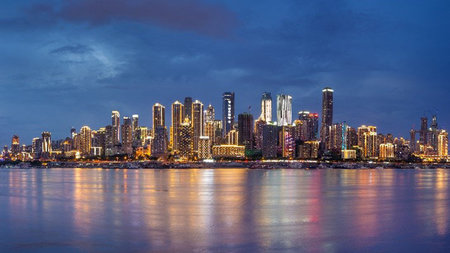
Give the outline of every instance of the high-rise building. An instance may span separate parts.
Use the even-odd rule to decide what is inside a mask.
[[[105,127],[105,138],[106,144],[105,155],[107,156],[111,156],[115,154],[114,135],[113,131],[114,133],[113,126],[111,125],[109,125]]]
[[[184,106],[181,102],[177,101],[175,101],[172,105],[172,113],[171,117],[172,125],[170,129],[170,142],[172,149],[173,153],[174,152],[178,151],[179,147],[180,127],[183,122],[185,118],[185,110]]]
[[[263,126],[263,139],[262,152],[263,158],[267,159],[270,158],[275,158],[277,157],[278,149],[279,127],[275,124],[269,123]]]
[[[422,117],[421,120],[420,138],[420,144],[425,145],[427,144],[428,130],[428,121],[427,117]]]
[[[362,150],[362,156],[365,158],[376,158],[378,155],[378,141],[377,128],[374,126],[366,126],[364,125],[358,128],[358,145]]]
[[[284,126],[291,125],[292,123],[292,97],[288,95],[282,94],[281,94],[277,96],[277,120],[278,126]]]
[[[239,136],[239,132],[235,129],[231,129],[227,134],[225,138],[225,144],[230,145],[238,145]]]
[[[83,126],[80,130],[80,150],[79,148],[80,153],[84,156],[89,156],[91,152],[92,140],[91,129],[87,126]]]
[[[35,159],[39,159],[41,155],[42,151],[42,139],[37,137],[32,139],[32,150],[33,158]]]
[[[428,131],[428,137],[427,144],[431,146],[433,150],[433,152],[437,154],[438,148],[438,136],[440,132],[438,128],[437,117],[435,114],[432,118],[432,122]]]
[[[234,124],[235,112],[235,105],[234,107],[235,96],[234,92],[226,92],[224,93],[223,94],[223,100],[222,113],[223,121],[222,119],[223,127],[222,136],[226,136],[228,132],[232,130]]]
[[[208,136],[200,136],[199,140],[198,149],[198,158],[201,159],[210,159],[211,157],[211,144],[210,140]]]
[[[46,159],[50,158],[50,156],[52,152],[52,148],[51,133],[49,132],[43,132],[42,135],[42,149],[41,158]]]
[[[272,120],[272,100],[271,93],[269,92],[265,92],[262,94],[261,103],[261,114],[259,118],[265,121],[266,122],[271,122]]]
[[[394,145],[391,143],[383,143],[379,145],[379,159],[381,160],[392,159],[395,157],[394,152]]]
[[[74,136],[78,133],[76,133],[76,130],[73,126],[70,131],[70,138],[72,138],[73,140]]]
[[[159,103],[157,103],[153,105],[153,127],[153,134],[158,126],[162,126],[165,127],[165,107]]]
[[[215,110],[214,108],[210,103],[206,109],[205,108],[204,115],[204,119],[205,123],[208,122],[213,122],[215,119]]]
[[[96,148],[95,149],[100,151],[98,155],[99,156],[103,156],[105,155],[106,147],[106,128],[100,128],[100,129],[96,131],[92,131],[92,148]]]
[[[203,105],[199,100],[195,100],[192,104],[192,119],[193,139],[193,146],[194,152],[198,152],[198,143],[201,135],[202,137],[203,135]]]
[[[263,129],[265,124],[266,126],[266,121],[261,118],[260,118],[256,120],[254,124],[254,141],[255,149],[260,150],[262,150],[263,144]]]
[[[19,136],[15,135],[13,135],[11,143],[11,151],[12,155],[16,156],[17,155],[20,153],[20,145]]]
[[[286,126],[281,126],[279,133],[279,143],[282,157],[290,159],[294,158],[295,154],[295,146],[294,131],[294,127],[290,125],[284,125]]]
[[[179,135],[179,141],[178,150],[180,157],[185,158],[191,158],[193,155],[193,133],[192,129],[191,124],[188,117],[186,117],[183,123],[180,124]]]
[[[134,117],[132,121],[129,117],[123,117],[122,134],[122,151],[124,154],[131,155],[133,152],[133,146],[132,148],[133,141],[133,137],[132,135],[133,131],[133,127]]]
[[[448,132],[444,130],[441,130],[438,136],[438,156],[441,157],[445,157],[445,159],[448,155]]]
[[[166,126],[156,125],[157,126],[153,129],[154,133],[151,149],[151,154],[154,156],[162,156],[166,154],[167,152],[167,148],[168,144]]]
[[[320,135],[322,148],[325,150],[327,146],[329,139],[328,132],[329,134],[328,128],[332,125],[333,121],[333,96],[334,90],[328,87],[327,87],[322,90],[322,114],[321,131]]]
[[[247,150],[252,149],[253,147],[253,115],[249,113],[243,113],[238,115],[238,129],[239,133],[238,140],[238,144],[241,145],[245,146]]]
[[[184,108],[185,112],[184,113],[185,117],[187,117],[192,124],[192,104],[193,102],[192,97],[185,97],[184,102]],[[183,119],[184,121],[184,118]]]
[[[112,121],[112,125],[111,123],[112,129],[112,143],[114,146],[120,144],[120,136],[121,136],[120,132],[121,128],[120,123],[120,113],[117,111],[112,111],[112,117],[111,115]]]

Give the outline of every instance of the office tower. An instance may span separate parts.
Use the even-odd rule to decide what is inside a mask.
[[[172,104],[171,113],[171,117],[172,125],[170,129],[170,146],[172,147],[172,151],[174,152],[178,151],[179,144],[180,128],[180,127],[183,122],[185,118],[185,110],[184,106],[181,102],[177,101],[176,101]]]
[[[152,144],[152,148],[151,150],[152,156],[156,156],[156,157],[164,155],[167,153],[167,141],[167,132],[165,126],[157,125],[155,125],[157,126],[153,129],[154,133]]]
[[[326,149],[329,138],[328,133],[329,133],[328,128],[332,125],[333,121],[333,96],[334,90],[328,87],[327,87],[322,90],[322,114],[321,131],[320,135],[322,148],[325,150]]]
[[[192,129],[191,124],[188,117],[186,117],[183,123],[180,124],[179,137],[179,144],[178,149],[180,157],[185,158],[189,158],[193,156],[193,133]]]
[[[291,125],[292,123],[292,97],[288,95],[282,94],[281,94],[277,96],[277,120],[278,126],[284,126]]]
[[[362,156],[365,158],[374,158],[378,156],[377,152],[378,148],[377,137],[377,128],[374,126],[366,126],[364,125],[358,128],[358,145],[362,150]]]
[[[112,129],[112,143],[114,146],[120,144],[120,127],[121,129],[120,122],[120,113],[117,111],[112,111],[112,117],[111,115],[112,121],[112,125],[111,123]]]
[[[192,124],[192,104],[193,102],[192,97],[185,97],[184,102],[184,108],[185,112],[184,113],[185,117],[187,117]],[[184,118],[183,119],[184,121]]]
[[[32,139],[32,150],[33,158],[35,159],[39,159],[41,155],[42,151],[42,139],[37,137]]]
[[[159,126],[165,127],[165,107],[162,105],[158,103],[157,103],[153,105],[153,133],[155,133],[155,129]]]
[[[52,151],[52,147],[51,134],[50,132],[43,132],[42,135],[42,150],[41,157],[44,159],[49,159]]]
[[[95,150],[99,150],[99,153],[93,155],[103,156],[105,155],[106,145],[106,128],[103,127],[96,131],[92,131],[92,148],[95,148]]]
[[[428,144],[427,143],[428,125],[428,121],[427,117],[422,117],[421,120],[420,138],[420,143],[424,145]]]
[[[122,134],[122,152],[127,155],[130,156],[133,152],[132,143],[133,145],[133,135],[132,137],[133,129],[133,123],[134,119],[133,117],[133,121],[128,117],[123,117]]]
[[[262,94],[261,103],[261,114],[259,118],[265,121],[266,122],[271,122],[272,120],[272,100],[271,93],[269,92],[265,92]]]
[[[447,158],[448,154],[448,132],[444,131],[446,130],[441,130],[438,136],[438,156],[443,158]]]
[[[20,152],[20,145],[19,136],[15,135],[13,135],[11,143],[11,152],[13,156],[14,154],[14,156],[19,154]]]
[[[253,147],[253,115],[249,113],[243,113],[238,115],[238,129],[239,133],[238,140],[238,144],[241,145],[245,146],[247,150],[252,149]]]
[[[201,159],[210,159],[211,157],[211,145],[210,138],[207,136],[200,136],[199,140],[198,149],[198,158]]]
[[[279,143],[282,157],[290,159],[294,158],[295,152],[295,146],[294,131],[294,127],[289,125],[284,125],[286,126],[281,126],[279,134]]]
[[[347,150],[348,148],[348,126],[345,121],[344,123],[332,124],[329,128],[329,134],[328,132],[329,137],[329,141],[327,144],[327,150],[333,150],[338,152],[339,154],[343,150]]]
[[[215,111],[214,107],[210,104],[205,110],[204,115],[204,119],[205,123],[208,122],[213,122],[215,119]]]
[[[193,130],[193,146],[194,152],[198,152],[198,144],[200,136],[203,136],[203,105],[199,100],[195,100],[192,104],[192,123],[191,123]]]
[[[266,126],[266,121],[261,118],[260,118],[256,120],[254,124],[254,136],[255,144],[254,142],[255,148],[255,149],[260,150],[262,150],[263,144],[263,128],[265,124]]]
[[[70,138],[73,139],[74,137],[77,133],[76,134],[76,129],[73,127],[72,126],[70,133]]]
[[[278,136],[279,128],[276,124],[269,123],[263,126],[263,139],[262,152],[263,158],[267,159],[272,158],[276,158],[277,156],[277,149],[279,134]]]
[[[229,131],[232,130],[234,124],[235,110],[234,102],[235,100],[235,96],[234,92],[226,92],[224,93],[223,94],[223,98],[222,115],[223,119],[222,121],[223,127],[222,136],[226,136]]]
[[[91,130],[88,126],[83,126],[80,130],[80,147],[79,152],[80,150],[81,155],[85,156],[89,156],[91,152],[92,139]]]

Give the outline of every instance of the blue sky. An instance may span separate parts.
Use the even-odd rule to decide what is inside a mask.
[[[250,105],[255,116],[259,114],[261,92],[284,93],[292,95],[294,112],[305,110],[320,112],[321,89],[328,85],[335,89],[335,122],[347,121],[352,127],[367,124],[378,126],[379,132],[405,136],[413,125],[419,127],[419,117],[437,113],[440,126],[447,129],[450,124],[449,106],[450,54],[450,3],[446,1],[386,1],[348,1],[340,0],[306,1],[279,1],[137,0],[65,0],[17,1],[3,0],[0,12],[0,144],[9,144],[12,134],[18,134],[23,142],[28,143],[43,131],[51,131],[54,139],[68,136],[71,127],[90,126],[95,129],[110,123],[111,110],[119,110],[122,116],[138,113],[143,125],[151,126],[151,107],[156,101],[166,105],[166,117],[170,118],[170,103],[189,96],[216,107],[216,114],[220,118],[221,94],[225,91],[236,91],[236,113],[244,112]]]

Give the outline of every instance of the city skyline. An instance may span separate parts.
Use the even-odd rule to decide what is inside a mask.
[[[322,1],[309,3],[294,1],[259,1],[258,5],[240,1],[219,1],[214,4],[206,1],[189,0],[189,5],[167,6],[163,1],[111,0],[115,5],[110,8],[98,8],[89,1],[77,1],[42,0],[38,2],[3,1],[0,28],[4,37],[0,50],[3,56],[0,62],[0,144],[9,143],[13,133],[27,140],[46,129],[56,136],[66,136],[66,127],[88,125],[94,128],[102,126],[96,120],[116,109],[125,115],[139,114],[141,122],[150,122],[149,105],[157,101],[167,106],[176,99],[192,96],[207,105],[221,99],[222,91],[232,90],[236,92],[236,112],[244,112],[249,106],[256,107],[260,104],[260,92],[270,91],[274,94],[289,94],[293,96],[293,108],[318,112],[321,108],[316,98],[318,90],[328,85],[340,92],[335,101],[335,122],[351,119],[350,125],[373,124],[398,136],[408,136],[407,129],[420,127],[415,119],[425,114],[430,118],[435,113],[439,115],[440,125],[446,128],[450,127],[450,116],[447,107],[449,62],[442,56],[450,53],[450,36],[445,32],[449,22],[446,12],[450,7],[447,1],[435,1],[423,7],[423,1],[394,2]],[[147,9],[152,2],[164,17],[151,12],[141,13],[138,9]],[[215,112],[219,118],[221,111]]]

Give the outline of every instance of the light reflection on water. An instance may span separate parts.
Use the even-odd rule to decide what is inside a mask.
[[[1,169],[0,177],[0,251],[104,252],[151,251],[289,251],[328,252],[443,251],[450,246],[449,225],[449,173],[445,170],[256,170],[238,169],[122,170],[86,169],[17,170]]]

